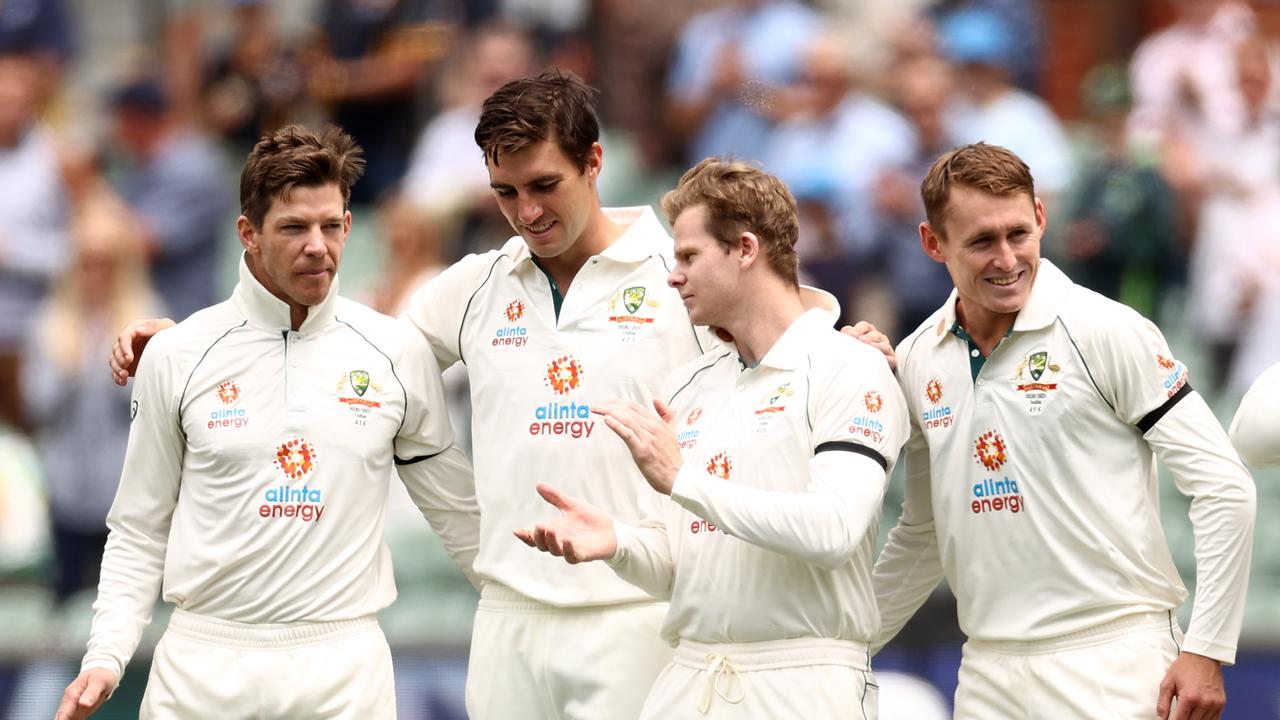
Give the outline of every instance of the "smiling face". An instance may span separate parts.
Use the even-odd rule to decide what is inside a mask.
[[[1045,212],[1041,201],[1025,193],[996,195],[962,185],[953,185],[945,208],[941,234],[927,222],[920,226],[923,249],[934,260],[945,264],[959,294],[959,310],[970,332],[992,332],[995,326],[1010,322],[1028,301],[1040,257],[1040,241],[1045,228]]]
[[[515,151],[502,153],[496,165],[490,160],[488,164],[491,184],[500,209],[515,231],[521,235],[535,256],[547,259],[558,258],[572,249],[584,233],[598,204],[595,181],[602,164],[602,149],[597,142],[588,154],[586,167],[578,167],[553,140],[544,140]]]
[[[307,308],[318,304],[326,298],[334,279],[351,225],[351,215],[345,208],[341,190],[335,182],[322,185],[293,187],[287,201],[278,197],[273,200],[259,229],[243,215],[236,221],[240,238],[249,256],[249,268],[267,290],[290,306],[295,330],[305,316]]]

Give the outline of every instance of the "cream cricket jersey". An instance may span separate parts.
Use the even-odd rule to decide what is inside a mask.
[[[499,250],[467,256],[416,292],[407,315],[423,331],[443,369],[460,360],[467,365],[473,408],[473,453],[481,527],[476,572],[534,599],[554,606],[587,606],[651,600],[643,591],[619,579],[603,564],[569,567],[561,559],[531,551],[511,534],[513,529],[552,519],[559,514],[536,494],[535,485],[544,481],[574,496],[606,508],[628,522],[637,522],[656,508],[658,499],[637,469],[624,443],[589,411],[593,402],[623,399],[649,406],[672,369],[700,355],[703,350],[678,293],[667,285],[673,243],[650,209],[606,210],[613,220],[627,227],[625,234],[580,269],[561,301],[520,236],[513,237]]]
[[[389,555],[382,541],[383,515],[394,460],[424,513],[450,510],[438,488],[470,483],[469,467],[453,443],[437,368],[422,338],[411,327],[337,296],[337,283],[296,332],[290,330],[290,308],[261,287],[241,260],[240,281],[229,300],[199,312],[151,340],[142,359],[133,390],[133,424],[118,493],[108,519],[110,530],[85,666],[123,671],[149,618],[163,578],[163,598],[192,613],[245,623],[319,622],[362,617],[390,605],[396,594]]]
[[[1251,465],[1258,467],[1280,464],[1280,362],[1272,366],[1256,379],[1242,400],[1230,427],[1231,440],[1243,459]]]
[[[634,529],[619,521],[619,550],[609,562],[621,576],[672,599],[663,634],[673,644],[681,639],[718,643],[819,637],[870,643],[880,626],[871,585],[872,555],[886,479],[908,431],[905,400],[881,352],[832,329],[833,315],[811,309],[794,322],[755,367],[743,368],[735,351],[726,348],[711,352],[674,374],[670,401],[684,463],[662,512]]]
[[[1240,630],[1249,565],[1254,505],[1253,484],[1212,413],[1188,383],[1188,369],[1173,357],[1159,329],[1131,309],[1078,286],[1048,261],[1041,260],[1029,300],[1007,335],[984,362],[955,324],[956,294],[898,348],[899,376],[911,412],[912,436],[906,447],[907,486],[901,522],[892,532],[875,568],[876,593],[885,626],[879,643],[894,635],[945,574],[957,598],[961,628],[971,638],[987,641],[1037,641],[1079,631],[1135,613],[1176,609],[1187,598],[1161,527],[1153,452],[1168,466],[1180,491],[1193,497],[1190,516],[1195,531],[1198,591],[1184,649],[1232,663]]]

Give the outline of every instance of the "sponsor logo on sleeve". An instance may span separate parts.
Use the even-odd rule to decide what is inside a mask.
[[[1157,354],[1156,363],[1163,376],[1163,386],[1167,397],[1171,398],[1185,386],[1189,380],[1189,370],[1179,361]]]
[[[723,451],[715,454],[707,461],[706,472],[711,475],[728,481],[732,475],[733,463],[728,453]],[[714,533],[720,529],[712,522],[700,518],[696,518],[691,521],[690,528],[690,533],[696,535],[702,533]]]
[[[941,404],[944,394],[942,382],[936,377],[931,379],[925,384],[924,395],[932,407],[926,408],[921,414],[922,429],[929,430],[951,427],[954,421],[952,406]]]
[[[311,477],[316,465],[318,454],[314,446],[303,438],[294,437],[278,445],[273,462],[285,479],[284,484],[267,488],[264,493],[263,501],[258,510],[259,517],[266,519],[286,518],[303,522],[318,522],[321,518],[324,508],[322,491],[305,483],[298,487],[297,483]]]
[[[880,414],[885,405],[882,395],[876,391],[867,391],[862,398],[866,413],[855,415],[850,422],[847,431],[854,436],[867,439],[873,444],[881,443],[884,438],[884,424],[873,416]]]
[[[531,436],[557,436],[575,439],[590,438],[595,424],[589,404],[572,398],[572,394],[580,388],[585,372],[581,362],[571,355],[564,355],[550,362],[542,379],[544,383],[553,393],[553,397],[547,402],[536,407],[528,431]]]
[[[526,309],[524,301],[519,299],[514,299],[507,304],[502,314],[502,318],[506,322],[496,330],[491,343],[492,347],[522,347],[528,342],[528,329],[520,322],[524,317]]]
[[[694,447],[700,434],[699,430],[692,427],[701,418],[703,411],[701,406],[695,406],[688,414],[685,419],[685,429],[677,432],[677,439],[679,447],[683,450],[687,450]]]
[[[999,431],[993,429],[985,432],[975,440],[973,458],[987,471],[980,481],[972,486],[972,499],[970,507],[973,514],[1004,511],[1014,514],[1022,512],[1025,508],[1025,501],[1020,491],[1017,481],[1000,470],[1007,464],[1009,448]]]

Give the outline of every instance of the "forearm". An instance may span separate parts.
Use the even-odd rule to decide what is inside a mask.
[[[107,523],[111,529],[103,557],[98,596],[93,606],[94,614],[87,651],[80,669],[104,668],[121,677],[138,644],[144,629],[150,622],[154,606],[162,584],[169,522],[157,523],[139,513],[129,516],[114,510]]]
[[[873,586],[881,619],[880,631],[872,643],[871,652],[876,653],[894,637],[928,598],[944,576],[934,523],[930,521],[920,525],[900,524],[891,530],[873,569]]]
[[[835,451],[820,453],[810,460],[810,483],[804,492],[762,490],[727,482],[687,465],[680,471],[672,491],[672,499],[699,517],[714,523],[729,535],[769,550],[801,559],[827,569],[833,569],[849,561],[880,509],[885,486],[885,470],[874,460],[851,452]]]
[[[1146,433],[1145,438],[1171,473],[1179,490],[1191,497],[1190,520],[1194,531],[1197,582],[1194,609],[1183,649],[1230,664],[1234,661],[1243,616],[1249,573],[1256,502],[1254,484],[1211,411],[1197,393],[1190,393],[1167,413]]]
[[[670,599],[674,575],[674,563],[665,524],[656,518],[651,518],[634,527],[614,520],[614,526],[617,548],[613,556],[604,561],[622,579],[660,599]]]

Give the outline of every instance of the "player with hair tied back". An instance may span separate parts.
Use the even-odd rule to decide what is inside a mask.
[[[707,717],[764,720],[793,717],[876,718],[878,704],[867,648],[880,627],[870,581],[876,526],[889,472],[908,431],[904,399],[883,355],[831,328],[838,311],[829,295],[822,309],[796,282],[798,224],[795,201],[781,181],[749,165],[708,159],[686,173],[662,204],[675,229],[675,264],[667,280],[679,293],[692,321],[732,341],[675,370],[651,407],[632,402],[604,402],[591,408],[625,444],[659,502],[651,515],[637,524],[546,483],[538,492],[561,512],[558,518],[515,530],[524,543],[576,563],[602,559],[618,576],[656,596],[672,599],[661,633],[677,650],[650,692],[639,717],[654,720]]]
[[[391,604],[397,594],[381,530],[393,466],[419,508],[445,537],[453,523],[475,516],[474,505],[449,494],[447,488],[471,485],[470,464],[453,442],[438,370],[424,339],[411,327],[337,296],[337,270],[353,219],[347,208],[350,190],[364,168],[360,150],[349,136],[332,126],[318,134],[292,125],[261,139],[246,161],[241,178],[241,214],[235,225],[244,250],[239,283],[228,300],[198,312],[150,342],[132,393],[133,420],[119,489],[108,518],[109,533],[89,643],[79,677],[66,688],[57,720],[84,719],[108,699],[133,654],[159,594],[177,607],[153,657],[141,718],[392,718],[396,711],[390,651],[374,614]],[[465,557],[475,548],[451,547],[454,556]]]
[[[884,620],[875,651],[895,635],[945,575],[956,596],[961,627],[966,636],[955,699],[956,718],[1035,717],[1072,718],[1217,718],[1226,702],[1220,665],[1234,663],[1245,602],[1256,500],[1253,482],[1210,409],[1190,385],[1188,370],[1170,351],[1159,329],[1135,311],[1075,284],[1039,253],[1047,217],[1026,163],[1004,148],[978,143],[947,152],[933,164],[921,185],[927,220],[919,226],[923,251],[948,269],[956,289],[946,303],[898,346],[899,378],[910,408],[911,436],[906,445],[906,487],[902,514],[875,566],[876,601]],[[1195,536],[1197,593],[1185,639],[1173,614],[1187,596],[1161,528],[1155,462],[1157,458],[1168,468],[1178,489],[1192,498],[1189,513]]]

